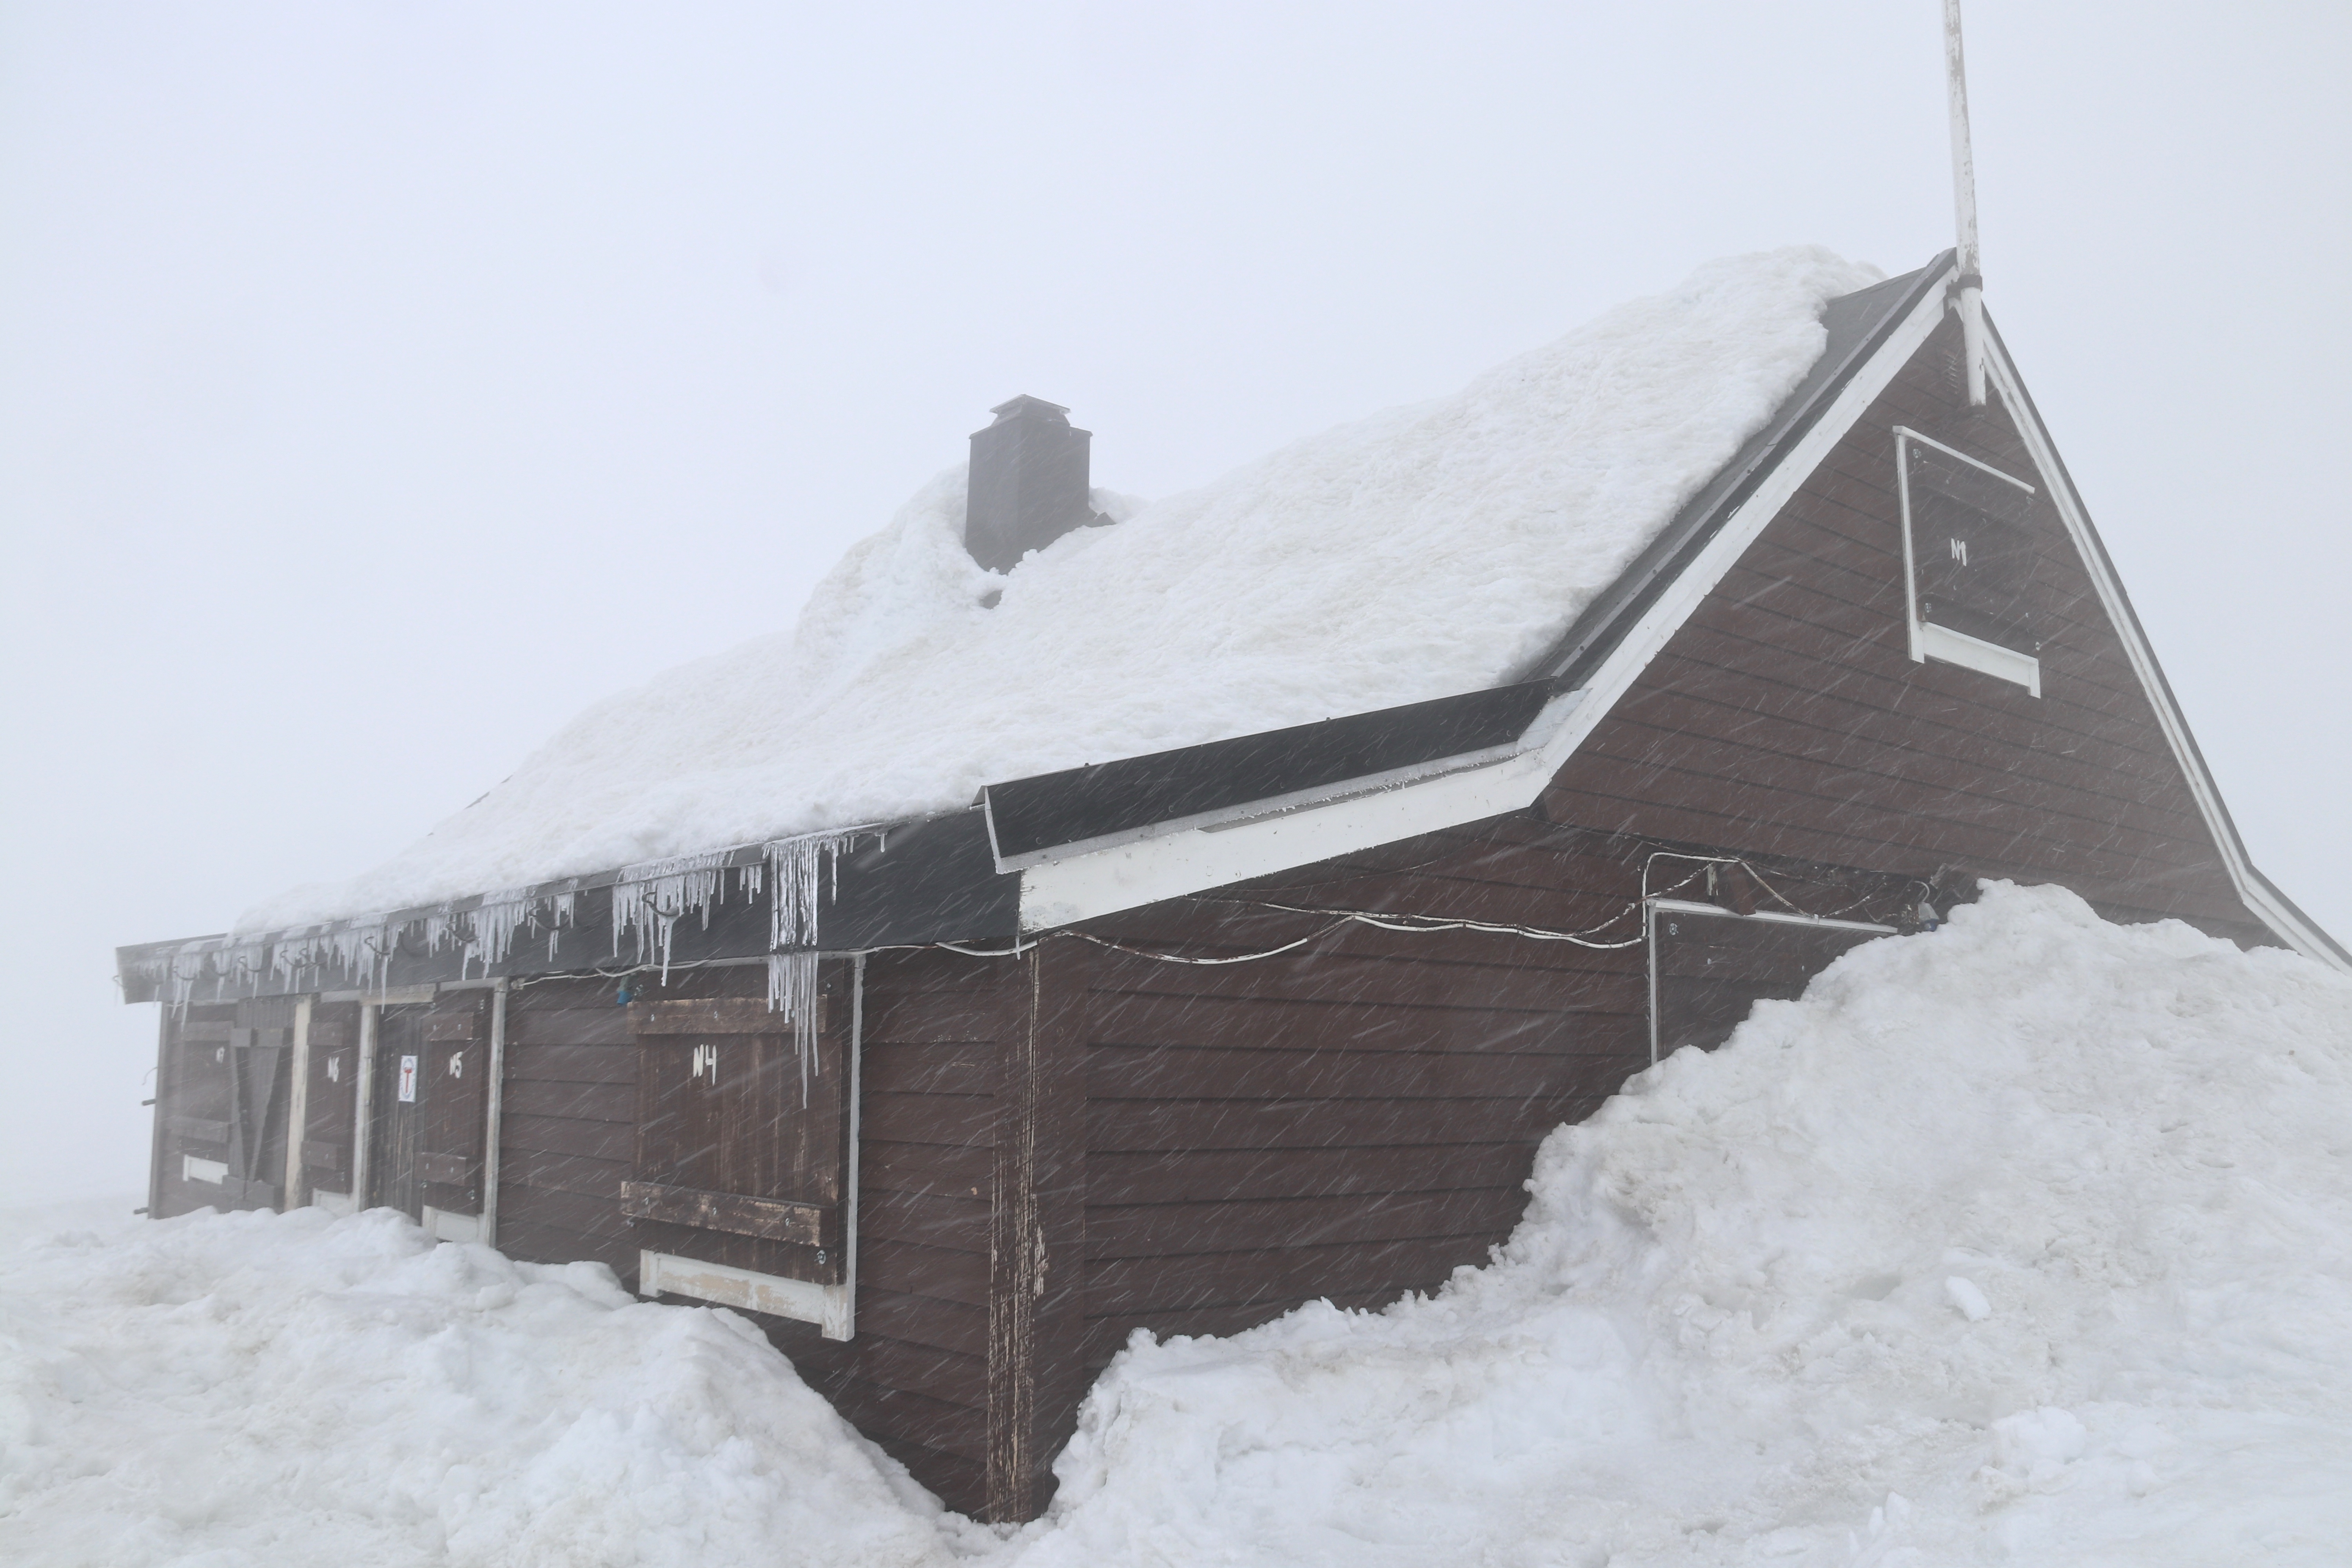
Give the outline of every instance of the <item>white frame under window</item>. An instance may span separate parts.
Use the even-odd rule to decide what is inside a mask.
[[[1914,538],[1910,444],[1923,445],[2033,497],[2040,493],[2034,485],[1907,427],[1897,425],[1894,429],[1902,536],[1908,652],[1915,663],[1934,659],[1968,668],[2023,686],[2037,700],[2042,696],[2040,658],[1924,618],[1920,605],[1917,542]],[[1960,542],[1954,542],[1954,549],[1966,548]]]

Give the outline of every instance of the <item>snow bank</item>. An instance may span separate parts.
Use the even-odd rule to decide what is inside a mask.
[[[635,1303],[600,1266],[519,1266],[481,1247],[438,1246],[390,1210],[335,1222],[317,1211],[200,1216],[24,1239],[0,1264],[0,1560],[14,1564],[255,1568],[266,1564],[694,1564],[812,1562],[905,1568],[940,1562],[958,1532],[898,1467],[857,1438],[743,1321],[725,1312]]]
[[[342,1563],[875,1563],[1339,1565],[1857,1565],[2341,1563],[2352,1517],[2352,981],[2284,952],[2243,953],[2177,925],[2111,928],[2063,890],[1995,888],[1940,932],[1865,944],[1791,1004],[1766,1004],[1718,1053],[1682,1052],[1540,1152],[1528,1217],[1496,1263],[1381,1314],[1309,1307],[1246,1335],[1130,1346],[1094,1392],[1050,1518],[1004,1540],[929,1510],[738,1321],[722,1312],[627,1303],[600,1270],[519,1268],[478,1247],[433,1247],[391,1215],[207,1216],[36,1241],[0,1259],[0,1562],[259,1567]]]
[[[1117,527],[1078,531],[1002,575],[981,571],[962,550],[963,470],[950,469],[916,495],[887,529],[854,547],[814,592],[795,629],[678,669],[588,710],[487,795],[388,863],[346,884],[294,890],[243,916],[245,931],[404,907],[798,832],[961,806],[986,783],[1482,688],[1510,678],[1548,646],[1791,391],[1822,350],[1822,305],[1879,276],[1816,248],[1797,248],[1710,263],[1669,293],[1634,301],[1435,402],[1390,413],[1300,442],[1201,489],[1149,506],[1097,492]]]
[[[1997,888],[1937,934],[1868,943],[1836,963],[1795,1004],[1766,1003],[1715,1056],[1683,1051],[1541,1151],[1529,1214],[1496,1264],[1377,1316],[1310,1308],[1237,1339],[1136,1345],[1105,1375],[1061,1464],[1062,1498],[1024,1566],[1086,1563],[1395,1565],[1428,1563],[2342,1563],[2352,1523],[2352,981],[2280,951],[2243,954],[2177,924],[2116,929],[2063,890]]]

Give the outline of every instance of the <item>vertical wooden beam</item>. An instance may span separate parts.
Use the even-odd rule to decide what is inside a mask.
[[[297,999],[292,1032],[281,1211],[289,1213],[310,1204],[310,1193],[302,1148],[309,1116],[310,1037],[315,996],[304,995]]]
[[[364,1001],[361,1006],[352,1164],[352,1212],[362,1212],[369,1205],[372,1157],[372,1118],[381,1005]]]
[[[159,1003],[159,1026],[153,1104],[154,1114],[151,1140],[151,1171],[148,1205],[145,1212],[150,1218],[164,1217],[162,1213],[164,1178],[165,1134],[172,1094],[168,1076],[171,1067],[169,1047],[172,1040],[173,1007],[169,1000]]]
[[[484,1162],[479,1239],[485,1246],[497,1247],[500,1185],[500,1154],[509,992],[509,981],[502,977],[495,982],[490,1003],[489,1046],[484,1136]]]
[[[1017,982],[1026,994],[1008,1011],[1014,1025],[1002,1047],[992,1217],[986,1516],[992,1522],[1024,1522],[1039,1515],[1049,1497],[1053,1450],[1065,1435],[1079,1393],[1084,1237],[1085,1048],[1079,1026],[1091,949],[1049,942],[1024,954]]]

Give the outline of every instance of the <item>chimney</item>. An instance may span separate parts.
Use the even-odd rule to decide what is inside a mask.
[[[994,407],[994,423],[971,436],[964,541],[970,553],[982,567],[1000,572],[1013,565],[1028,552],[1044,547],[1073,529],[1103,521],[1089,507],[1090,432],[1071,426],[1066,408],[1024,394]]]

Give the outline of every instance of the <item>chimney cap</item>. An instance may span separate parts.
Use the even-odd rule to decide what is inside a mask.
[[[1003,423],[1014,418],[1034,414],[1047,416],[1056,423],[1066,424],[1069,410],[1066,406],[1054,404],[1023,393],[992,408],[990,412],[996,416],[995,423]]]

